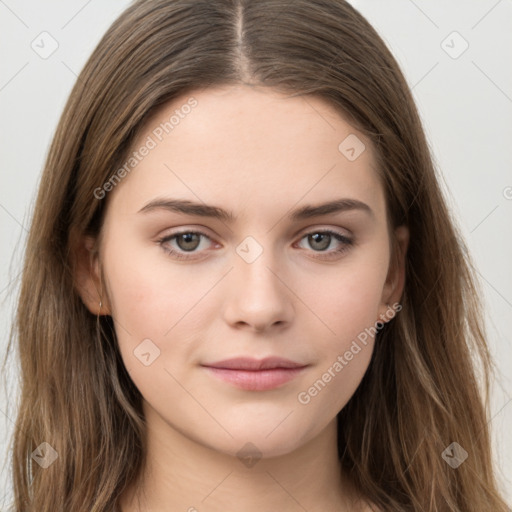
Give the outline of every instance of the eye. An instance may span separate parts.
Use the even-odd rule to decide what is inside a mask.
[[[158,242],[161,246],[163,250],[177,259],[189,259],[197,257],[195,256],[196,250],[202,246],[202,239],[212,240],[205,234],[199,231],[182,231],[159,239]],[[188,252],[191,255],[187,255]]]
[[[321,257],[324,258],[329,258],[339,256],[348,250],[353,244],[353,240],[337,232],[330,230],[320,230],[309,233],[302,237],[301,242],[305,240],[309,246],[313,249],[314,252],[323,253]],[[337,247],[333,249],[332,247],[333,241]],[[331,250],[327,250],[330,248],[331,246]]]
[[[166,236],[158,240],[159,244],[166,253],[179,260],[187,260],[201,258],[200,253],[205,251],[209,244],[202,241],[207,240],[213,243],[209,236],[200,231],[183,231]],[[319,230],[308,233],[300,239],[299,246],[301,242],[306,241],[311,249],[323,259],[329,259],[338,257],[349,249],[353,244],[353,240],[337,232],[330,230]]]

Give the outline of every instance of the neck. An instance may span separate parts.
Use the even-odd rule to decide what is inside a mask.
[[[264,510],[324,510],[355,511],[354,490],[342,473],[337,454],[337,442],[336,421],[330,423],[322,433],[292,453],[272,458],[240,458],[219,452],[187,437],[170,426],[149,406],[145,404],[147,427],[147,458],[141,481],[133,486],[123,494],[121,501],[121,512],[135,512],[179,510],[185,512],[224,512],[234,507],[245,512],[260,512]]]

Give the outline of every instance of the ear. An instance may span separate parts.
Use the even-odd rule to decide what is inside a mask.
[[[107,315],[111,314],[110,307],[102,282],[101,275],[101,269],[98,250],[96,246],[96,239],[89,236],[84,236],[78,243],[75,250],[75,270],[74,278],[75,286],[84,304],[91,313],[95,315]]]
[[[394,304],[400,302],[405,286],[405,278],[406,256],[409,243],[409,229],[405,226],[400,226],[395,229],[393,245],[393,252],[387,277],[383,289],[381,304],[379,310],[379,319],[385,321],[390,319],[389,314],[389,308]]]

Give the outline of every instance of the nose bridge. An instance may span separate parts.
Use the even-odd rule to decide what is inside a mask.
[[[265,248],[257,242],[249,240],[241,243],[237,248],[238,257],[235,263],[235,278],[239,280],[236,288],[240,287],[244,295],[257,299],[259,297],[268,301],[278,299],[283,293],[282,284],[277,278],[275,269],[277,256],[273,253],[273,249],[268,244]]]
[[[231,292],[226,311],[226,320],[233,324],[245,323],[257,329],[262,329],[276,323],[282,324],[291,320],[293,309],[289,292],[279,277],[279,271],[274,270],[279,267],[278,256],[274,254],[272,247],[263,245],[253,237],[246,237],[236,248],[236,254],[234,260],[234,268],[231,274],[232,284]],[[266,237],[266,241],[270,245],[270,237]]]

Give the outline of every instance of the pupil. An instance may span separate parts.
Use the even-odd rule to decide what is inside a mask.
[[[198,240],[199,238],[197,234],[193,233],[186,233],[179,236],[177,242],[181,250],[189,251],[194,250],[198,245]]]
[[[313,244],[320,242],[320,246],[315,247],[320,250],[324,250],[325,249],[329,246],[330,242],[330,235],[328,234],[317,233],[309,236],[310,242],[313,242]]]

